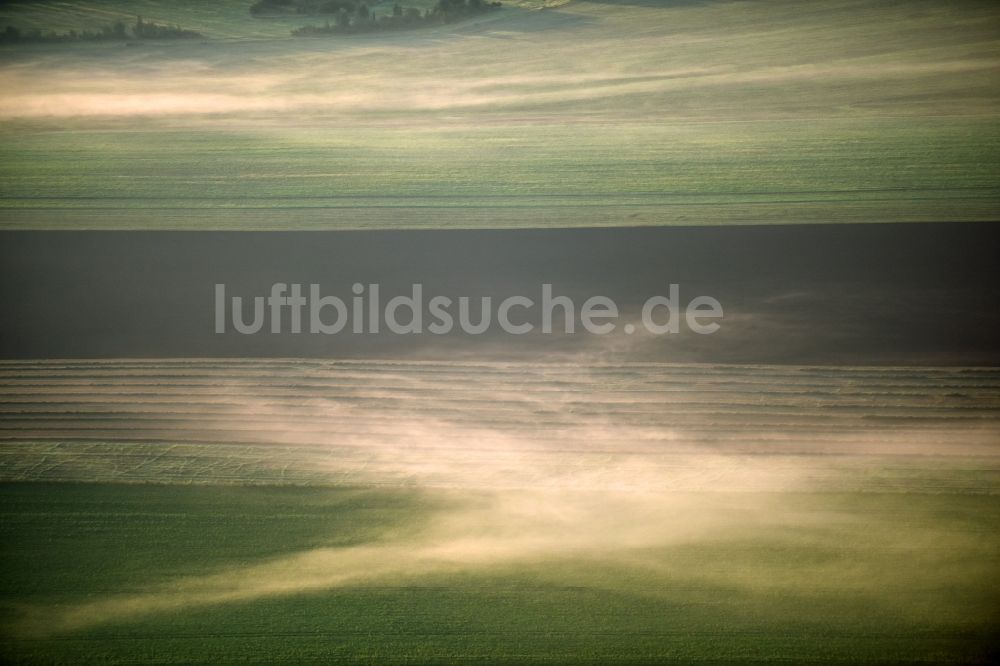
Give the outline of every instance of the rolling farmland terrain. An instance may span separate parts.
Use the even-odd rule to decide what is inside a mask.
[[[90,30],[140,12],[148,19],[202,32],[202,40],[10,45],[0,47],[0,229],[306,229],[559,227],[640,225],[994,220],[999,202],[997,75],[1000,53],[1000,13],[994,3],[742,2],[613,2],[517,3],[465,22],[396,34],[293,39],[290,28],[322,19],[306,17],[252,19],[244,2],[8,2],[0,6],[0,23],[26,30]]]
[[[995,369],[880,368],[639,364],[589,365],[436,362],[176,359],[0,363],[3,594],[2,627],[5,660],[135,662],[272,660],[596,662],[653,660],[749,662],[779,657],[796,661],[988,662],[998,628],[1000,373]]]
[[[994,226],[1000,205],[1000,5],[991,1],[517,0],[462,21],[368,34],[293,36],[295,28],[322,26],[329,16],[252,17],[249,0],[10,0],[0,3],[0,478],[0,663],[995,663],[1000,656],[1000,416]],[[227,297],[249,299],[294,282],[343,296],[378,285],[385,300],[419,285],[446,298],[540,296],[542,283],[579,302],[598,293],[622,306],[622,333],[608,336],[462,334],[434,337],[359,332],[337,336],[263,329],[260,336],[217,325]],[[632,334],[646,298],[676,286],[725,304],[725,326],[718,336]],[[393,0],[370,2],[375,16],[393,13]],[[400,0],[403,7],[432,10],[436,0]],[[140,34],[138,16],[170,39]]]

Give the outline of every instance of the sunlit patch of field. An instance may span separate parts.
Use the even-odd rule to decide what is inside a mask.
[[[966,460],[995,455],[1000,438],[1000,374],[992,369],[853,368],[640,364],[597,365],[580,368],[557,364],[286,360],[234,360],[0,362],[1,473],[5,480],[49,480],[152,481],[486,487],[613,485],[699,491],[707,485],[746,490],[771,488],[784,469],[789,483],[829,484],[826,489],[894,489],[893,482],[927,484],[937,469],[956,490],[977,490],[990,477],[959,473]],[[855,476],[859,467],[872,471],[883,462],[887,465],[877,478]]]
[[[999,517],[1000,375],[995,369],[867,368],[626,364],[604,365],[275,360],[9,361],[0,365],[0,475],[3,479],[4,649],[7,658],[125,660],[245,659],[523,661],[689,660],[986,661],[996,636],[1000,545],[994,526]]]
[[[480,20],[411,33],[336,39],[292,39],[268,21],[254,19],[237,3],[161,3],[148,17],[204,30],[209,39],[128,47],[120,44],[34,45],[0,51],[0,166],[5,186],[0,201],[0,228],[296,229],[585,226],[958,220],[994,220],[1000,203],[996,73],[1000,57],[1000,16],[991,3],[859,3],[827,0],[819,3],[571,3],[543,10],[512,6]],[[55,3],[9,3],[0,14],[50,21]],[[101,5],[61,5],[57,13],[69,22]]]

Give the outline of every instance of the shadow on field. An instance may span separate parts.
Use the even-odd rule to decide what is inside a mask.
[[[173,357],[452,358],[467,353],[479,360],[556,358],[582,354],[589,359],[720,363],[964,365],[997,364],[998,295],[993,260],[1000,240],[991,224],[902,224],[515,230],[457,230],[258,233],[194,232],[8,232],[0,235],[0,305],[7,317],[0,331],[0,358]],[[227,296],[257,297],[278,283],[322,286],[322,292],[347,296],[352,284],[380,284],[383,303],[421,284],[425,294],[502,300],[517,293],[540,303],[542,284],[581,303],[597,293],[618,303],[623,321],[637,318],[645,300],[677,283],[682,300],[707,293],[725,306],[725,321],[717,335],[632,335],[617,329],[609,335],[541,334],[541,305],[525,313],[537,327],[529,336],[510,336],[497,327],[476,336],[456,329],[447,335],[396,335],[389,331],[313,335],[282,332],[242,335],[231,329],[214,333],[214,284],[225,284]]]

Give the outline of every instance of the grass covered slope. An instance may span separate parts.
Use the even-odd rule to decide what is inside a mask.
[[[491,227],[974,220],[995,219],[999,197],[996,65],[1000,64],[999,13],[991,3],[866,3],[826,0],[814,3],[571,3],[539,11],[516,5],[465,23],[400,34],[302,39],[288,37],[286,19],[253,19],[241,3],[163,4],[148,19],[200,31],[207,39],[181,43],[33,45],[0,52],[0,81],[7,93],[0,103],[1,228],[293,229]],[[52,3],[10,3],[0,19],[90,28],[91,7],[54,12]],[[113,16],[122,3],[107,2],[97,16]]]
[[[499,663],[715,662],[750,663],[766,659],[832,663],[987,663],[996,645],[1000,553],[997,461],[1000,379],[995,369],[838,368],[654,365],[553,365],[223,360],[9,362],[2,364],[3,441],[0,446],[0,634],[4,661],[145,663],[301,661]]]

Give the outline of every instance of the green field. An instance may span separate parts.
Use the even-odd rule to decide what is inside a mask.
[[[0,628],[4,661],[133,663],[216,662],[483,663],[752,663],[767,659],[799,663],[990,663],[1000,628],[999,468],[1000,376],[995,369],[835,368],[629,364],[591,365],[288,360],[5,361],[1,367],[0,508]]]
[[[997,632],[998,504],[995,497],[958,495],[702,494],[674,496],[680,518],[714,518],[708,534],[679,534],[677,542],[628,552],[561,554],[535,561],[490,564],[458,562],[447,573],[434,563],[400,562],[394,548],[401,530],[414,531],[434,514],[432,501],[398,490],[9,484],[1,485],[5,616],[16,618],[3,645],[4,659],[73,662],[154,663],[309,661],[583,663],[676,661],[748,663],[770,658],[788,662],[987,662]],[[768,510],[766,522],[755,511]]]
[[[310,18],[252,19],[242,2],[123,3],[111,0],[91,3],[11,2],[0,7],[0,25],[92,30],[105,20],[133,14],[202,31],[206,39],[136,44],[40,44],[0,47],[0,229],[309,229],[578,226],[995,220],[1000,202],[1000,151],[996,75],[1000,57],[1000,14],[993,3],[862,3],[833,0],[811,3],[568,3],[545,9],[516,4],[474,21],[407,33],[313,39],[291,38],[287,29]]]

